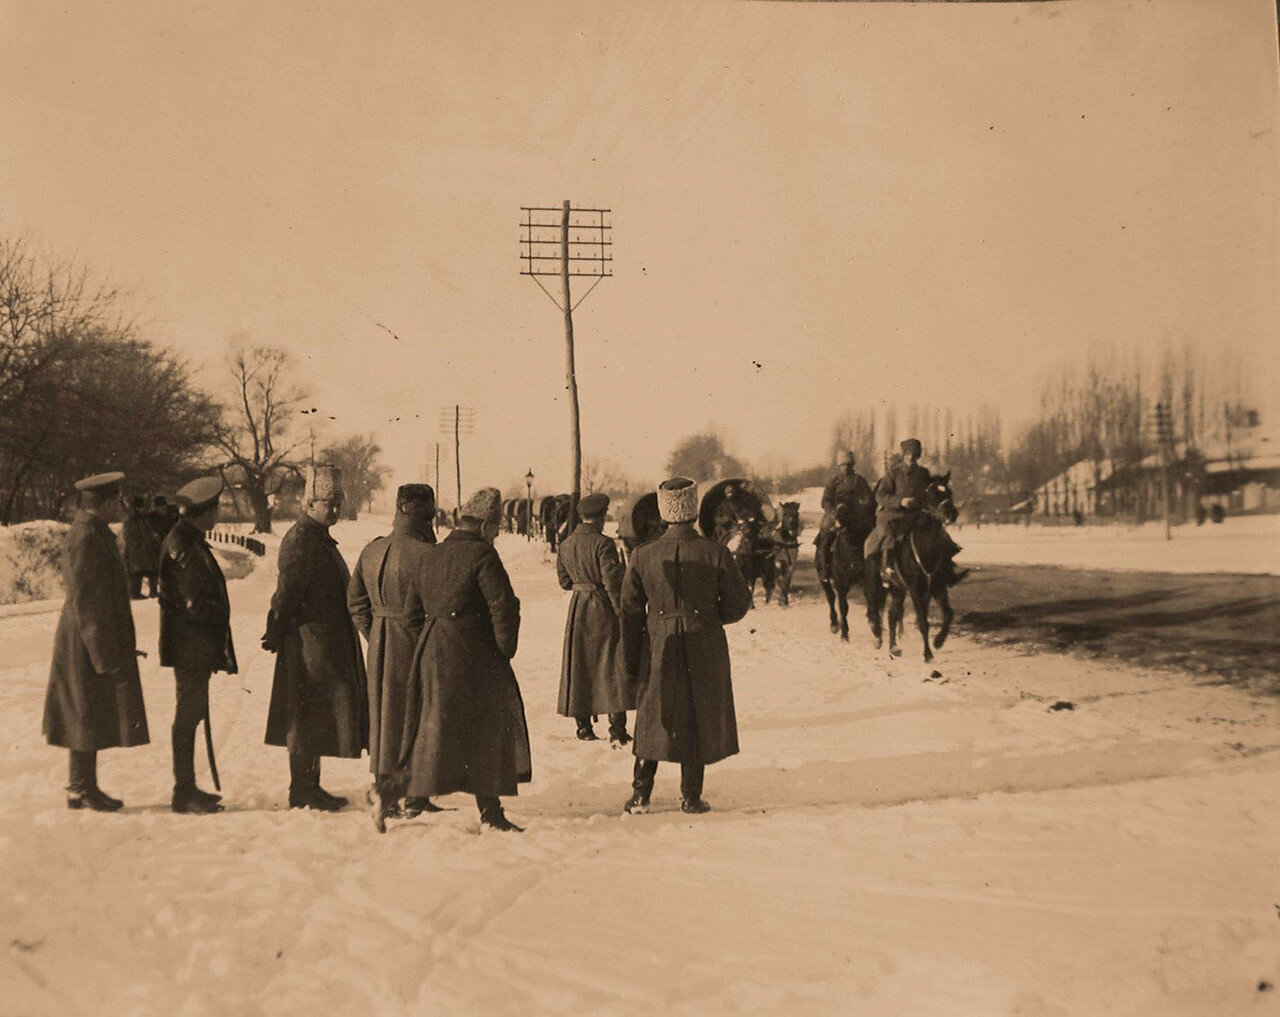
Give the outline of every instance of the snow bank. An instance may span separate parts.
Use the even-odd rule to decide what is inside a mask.
[[[39,520],[7,527],[0,527],[0,605],[20,604],[62,597],[63,591],[61,570],[64,553],[63,543],[68,529],[67,524],[49,520]]]

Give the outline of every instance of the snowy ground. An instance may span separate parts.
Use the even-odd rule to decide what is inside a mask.
[[[0,619],[0,859],[7,946],[0,972],[0,1014],[466,1014],[729,1013],[915,1015],[1233,1015],[1276,1012],[1280,986],[1277,855],[1280,832],[1280,704],[1164,673],[984,648],[958,637],[938,655],[939,680],[915,658],[890,661],[862,640],[843,646],[826,634],[825,607],[808,598],[786,610],[763,606],[730,631],[743,753],[708,770],[707,796],[717,811],[700,818],[679,813],[674,767],[661,768],[653,815],[620,817],[631,771],[629,755],[572,739],[572,723],[554,715],[565,600],[540,545],[504,535],[499,544],[524,606],[517,666],[533,737],[535,780],[507,809],[526,834],[478,836],[473,805],[460,795],[443,801],[457,811],[397,824],[380,839],[363,810],[327,815],[285,810],[285,754],[261,744],[273,658],[257,648],[274,575],[270,559],[231,586],[242,675],[215,679],[212,711],[229,812],[209,818],[167,812],[172,679],[151,660],[142,663],[154,744],[102,755],[101,782],[129,803],[123,815],[71,814],[62,804],[65,759],[38,736],[54,613]],[[358,796],[367,784],[365,761],[325,761],[325,786]],[[349,558],[383,521],[365,520],[336,530]],[[135,605],[143,645],[154,650],[157,624],[154,601]]]
[[[964,548],[962,559],[967,563],[1060,565],[1069,567],[1180,573],[1202,573],[1219,572],[1280,575],[1280,515],[1230,517],[1221,524],[1186,524],[1174,527],[1168,540],[1163,523],[1155,522],[1137,526],[1123,525],[1057,526],[1008,524],[952,527],[953,535]]]

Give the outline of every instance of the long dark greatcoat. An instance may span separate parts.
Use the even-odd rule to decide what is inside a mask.
[[[267,622],[267,640],[278,648],[265,740],[266,744],[287,746],[293,754],[358,758],[368,741],[367,689],[358,636],[346,606],[349,571],[327,527],[305,515],[282,538],[278,560],[278,581]]]
[[[461,791],[479,795],[514,795],[518,784],[531,780],[530,748],[522,698],[510,661],[517,649],[520,605],[497,551],[477,532],[460,527],[424,555],[414,586],[424,613],[423,629],[415,651],[411,695],[418,696],[418,724],[410,752],[409,796],[431,796]]]
[[[836,508],[843,503],[855,511],[855,516],[861,517],[865,511],[868,516],[872,513],[875,499],[871,488],[865,479],[857,473],[847,474],[842,471],[831,478],[825,486],[821,501],[821,506],[824,512],[821,528],[828,529],[834,526]]]
[[[636,708],[635,687],[628,682],[620,642],[621,589],[624,573],[614,541],[604,536],[599,525],[583,524],[561,543],[557,558],[557,574],[561,588],[572,591],[566,624],[557,712],[562,716],[573,717],[619,713]]]
[[[229,599],[224,575],[201,530],[183,518],[172,528],[161,546],[159,573],[160,628],[159,647],[161,665],[191,671],[237,673],[237,662],[231,632]]]
[[[634,551],[624,582],[622,594],[624,646],[629,673],[639,673],[645,630],[651,643],[647,674],[641,674],[633,751],[641,759],[712,763],[737,753],[738,745],[728,648],[723,626],[740,620],[750,607],[751,595],[732,554],[721,543],[699,536],[690,524],[672,524],[662,537]]]
[[[370,764],[373,774],[387,775],[399,772],[418,718],[406,709],[414,652],[423,625],[423,609],[413,585],[421,566],[423,553],[435,544],[435,536],[429,525],[414,528],[413,519],[397,516],[391,535],[376,538],[362,551],[348,587],[347,602],[351,618],[367,641],[367,672]]]
[[[126,517],[122,526],[125,560],[128,572],[133,575],[156,573],[161,551],[161,542],[152,524],[148,513],[130,511]]]
[[[56,632],[42,728],[49,744],[75,750],[88,751],[148,744],[149,734],[136,657],[136,635],[131,611],[129,581],[115,538],[107,524],[86,511],[77,516],[68,533],[64,571],[66,595]]]
[[[889,537],[897,535],[899,526],[907,512],[901,505],[904,498],[914,498],[917,505],[923,505],[931,478],[930,471],[921,465],[909,466],[905,462],[896,464],[881,479],[877,485],[875,493],[877,505],[876,526],[864,544],[864,554],[869,556],[879,551]]]

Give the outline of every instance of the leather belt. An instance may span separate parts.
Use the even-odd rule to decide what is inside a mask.
[[[665,610],[649,611],[648,621],[662,623],[680,620],[689,621],[700,621],[710,617],[701,613],[696,609],[673,609]]]
[[[409,619],[421,617],[421,612],[413,611],[394,611],[385,609],[373,608],[371,613],[373,617],[378,618],[403,619]]]
[[[604,592],[604,588],[601,584],[590,582],[573,582],[571,589],[575,591],[585,592],[596,591]]]

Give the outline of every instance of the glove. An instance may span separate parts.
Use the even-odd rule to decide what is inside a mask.
[[[908,496],[901,499],[901,507],[906,508],[914,508],[917,500],[913,497]]]
[[[261,638],[261,648],[272,653],[277,653],[280,648],[279,643],[274,634],[269,631],[263,634]]]

